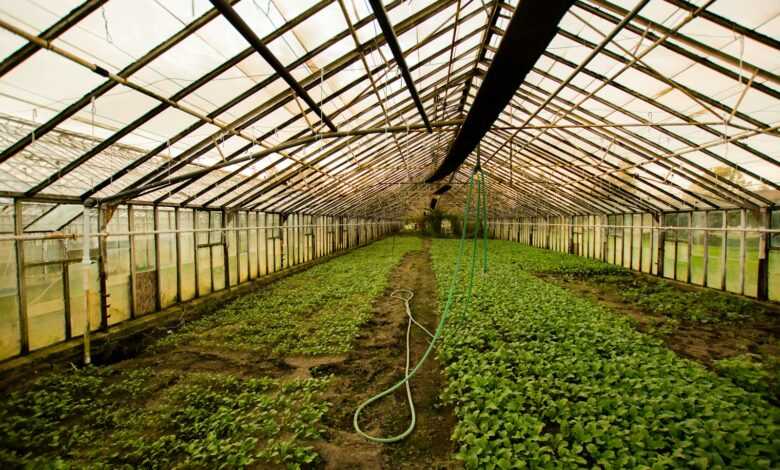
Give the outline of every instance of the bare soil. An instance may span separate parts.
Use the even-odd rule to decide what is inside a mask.
[[[580,279],[565,278],[549,274],[537,274],[541,279],[555,284],[631,318],[636,328],[640,331],[657,336],[663,340],[667,347],[679,355],[696,361],[712,369],[715,361],[747,353],[763,356],[780,357],[780,313],[772,311],[737,322],[704,323],[682,320],[671,321],[665,316],[643,310],[632,303],[623,300],[617,286]],[[772,310],[772,308],[762,304],[761,308]]]

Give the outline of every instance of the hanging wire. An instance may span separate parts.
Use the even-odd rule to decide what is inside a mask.
[[[106,14],[106,9],[104,5],[102,8],[101,6],[101,14],[104,25],[105,34],[105,38],[110,44],[114,44],[113,43],[112,37],[109,30],[109,25],[108,20]]]

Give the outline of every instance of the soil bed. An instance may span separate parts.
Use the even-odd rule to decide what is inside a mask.
[[[755,308],[749,316],[731,321],[712,321],[706,322],[674,318],[645,308],[625,297],[624,292],[627,283],[638,284],[665,282],[629,272],[625,281],[611,282],[600,277],[576,277],[564,274],[550,273],[535,273],[538,278],[557,285],[630,318],[636,329],[661,339],[667,347],[679,355],[698,362],[718,372],[717,361],[748,355],[759,363],[766,363],[768,368],[776,368],[780,355],[780,307],[765,303],[754,302]],[[666,283],[682,295],[704,289],[693,286],[681,286],[671,283]],[[767,397],[776,404],[780,404],[780,397],[777,389]],[[748,302],[746,298],[731,296],[726,293],[718,293],[726,297],[732,297]],[[713,319],[720,312],[713,312]],[[774,383],[769,386],[774,388],[778,385]],[[776,370],[769,373],[776,374]]]

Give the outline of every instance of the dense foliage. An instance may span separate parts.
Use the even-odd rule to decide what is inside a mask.
[[[536,273],[550,274],[572,279],[583,280],[595,285],[606,286],[620,295],[623,300],[651,313],[675,319],[706,323],[741,320],[749,316],[762,313],[755,303],[726,293],[710,289],[683,289],[669,282],[650,276],[634,273],[627,269],[600,261],[581,257],[523,246],[517,246],[524,256],[518,262],[520,268]]]
[[[160,342],[160,346],[188,344],[205,347],[211,346],[276,355],[295,354],[336,354],[346,352],[359,328],[370,317],[372,300],[387,287],[389,272],[400,260],[404,253],[421,248],[421,239],[414,237],[401,236],[383,240],[275,283],[268,288],[239,298],[216,313],[186,325],[183,329]]]
[[[599,466],[605,468],[776,468],[780,463],[780,411],[755,394],[747,391],[666,349],[659,340],[636,332],[625,319],[530,274],[559,263],[564,270],[591,269],[586,265],[577,269],[575,257],[544,259],[539,250],[527,250],[511,242],[490,242],[490,273],[478,277],[474,297],[467,312],[454,310],[440,354],[446,365],[448,384],[444,397],[455,405],[459,422],[454,435],[460,445],[459,456],[469,468],[570,468]],[[433,246],[434,268],[442,297],[446,294],[457,242],[437,239]]]
[[[0,398],[0,468],[242,468],[260,465],[293,468],[311,465],[319,457],[309,444],[321,436],[321,419],[329,407],[322,394],[331,379],[244,378],[240,368],[216,373],[197,372],[164,362],[181,351],[187,354],[222,350],[256,353],[258,362],[289,354],[341,353],[349,350],[360,325],[370,317],[372,300],[387,286],[389,272],[409,249],[420,249],[421,241],[415,237],[388,238],[287,278],[253,294],[246,295],[222,309],[189,324],[154,345],[160,367],[153,370],[132,360],[113,367],[91,367],[48,374],[30,386]]]
[[[30,390],[10,394],[0,405],[0,462],[6,468],[26,465],[33,468],[106,468],[124,466],[143,468],[229,468],[244,467],[258,460],[296,467],[317,459],[317,454],[303,442],[320,436],[318,424],[329,405],[321,400],[320,393],[327,383],[326,379],[293,380],[285,383],[267,378],[241,379],[229,375],[197,373],[183,375],[146,369],[122,371],[107,367],[91,368],[52,375],[38,381]]]

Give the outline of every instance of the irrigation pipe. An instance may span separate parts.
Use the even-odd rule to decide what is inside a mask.
[[[440,337],[451,310],[461,269],[466,242],[467,224],[469,220],[469,211],[476,175],[480,175],[477,182],[477,217],[474,231],[475,247],[471,254],[471,266],[466,309],[468,305],[474,273],[474,267],[477,263],[476,240],[479,236],[479,226],[487,224],[486,189],[484,182],[484,175],[478,162],[477,166],[469,179],[469,185],[463,219],[463,228],[455,264],[449,286],[447,299],[440,320],[433,335],[413,318],[409,305],[413,292],[407,289],[400,289],[393,292],[391,296],[403,300],[410,320],[407,327],[406,341],[407,343],[405,377],[390,387],[360,404],[353,415],[353,427],[359,435],[371,441],[381,443],[391,443],[401,441],[411,434],[416,424],[416,415],[409,383],[419,370],[435,347],[437,341]],[[399,434],[387,437],[370,436],[360,428],[359,419],[361,412],[369,405],[391,394],[402,386],[405,386],[411,416],[410,423],[406,430]],[[431,336],[430,342],[422,357],[410,372],[410,334],[412,323],[420,327]],[[487,239],[485,238],[483,266],[483,273],[487,268]],[[487,235],[486,227],[482,234]]]

